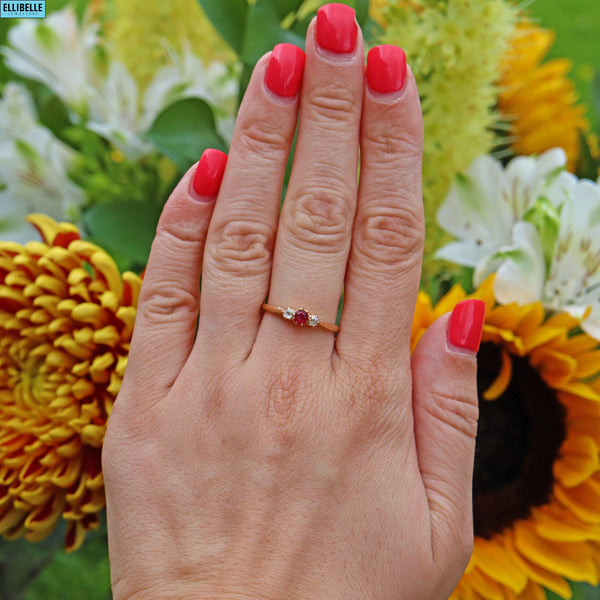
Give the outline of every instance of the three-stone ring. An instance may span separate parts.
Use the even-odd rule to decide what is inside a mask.
[[[268,312],[276,314],[281,314],[285,320],[287,320],[296,325],[314,327],[321,327],[329,331],[338,332],[340,327],[335,324],[329,323],[321,321],[318,315],[309,313],[305,308],[297,308],[297,309],[289,307],[285,308],[264,303],[261,308]]]

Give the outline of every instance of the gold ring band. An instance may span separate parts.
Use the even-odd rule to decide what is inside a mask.
[[[328,323],[321,321],[318,315],[309,313],[306,309],[300,308],[295,309],[290,307],[285,308],[265,303],[261,306],[263,310],[274,314],[281,314],[285,320],[287,320],[299,326],[320,327],[333,332],[338,332],[340,328],[335,324]]]

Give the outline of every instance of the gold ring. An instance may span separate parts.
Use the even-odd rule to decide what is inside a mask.
[[[287,320],[299,326],[320,327],[333,332],[338,332],[340,328],[335,324],[328,323],[321,321],[318,315],[309,313],[306,309],[300,308],[295,309],[290,307],[285,308],[264,303],[261,309],[274,314],[281,314],[285,320]]]

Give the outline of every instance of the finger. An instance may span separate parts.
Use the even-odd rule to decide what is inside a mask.
[[[476,354],[484,321],[485,305],[481,300],[470,299],[457,304],[451,315],[444,315],[427,330],[418,343],[412,358],[414,427],[419,467],[429,503],[432,525],[434,552],[449,543],[455,543],[457,534],[467,546],[472,543],[472,476],[478,413],[478,403],[476,381]]]
[[[334,3],[321,8],[308,30],[306,46],[307,59],[301,100],[299,129],[292,172],[280,219],[275,248],[269,300],[270,304],[284,307],[305,308],[318,315],[325,321],[335,321],[350,243],[350,236],[356,203],[358,148],[364,74],[362,38],[352,8]],[[266,343],[271,344],[281,333],[283,327],[288,333],[294,330],[280,317],[266,314],[263,323]],[[334,337],[322,329],[322,334],[312,331],[309,339],[331,352]],[[296,330],[295,336],[301,344],[308,339],[304,331]]]
[[[227,156],[218,150],[210,149],[205,151],[199,162],[188,171],[167,200],[160,218],[141,289],[135,326],[127,369],[128,383],[141,383],[144,389],[151,389],[153,394],[160,398],[169,389],[187,359],[194,340],[199,304],[199,285],[204,244],[214,204],[225,168]],[[148,380],[152,382],[152,386],[147,385]]]
[[[210,348],[212,359],[237,362],[247,356],[254,342],[261,316],[260,308],[267,295],[271,269],[271,255],[278,217],[285,169],[297,121],[298,98],[304,66],[304,52],[289,44],[281,44],[257,63],[238,113],[226,171],[208,234],[203,269],[201,308],[198,336],[198,353]]]
[[[336,348],[341,358],[352,364],[357,356],[369,355],[376,361],[382,357],[396,369],[407,364],[410,352],[409,343],[412,317],[419,285],[424,235],[424,223],[421,186],[422,118],[417,87],[402,50],[394,46],[383,46],[371,49],[367,59],[367,87],[365,91],[361,137],[361,167],[358,203],[344,292],[344,308]]]

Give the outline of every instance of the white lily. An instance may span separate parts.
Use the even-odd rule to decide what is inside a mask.
[[[24,222],[24,217],[31,212],[41,212],[58,219],[73,218],[85,199],[84,192],[69,179],[68,172],[76,156],[75,152],[55,137],[49,130],[38,123],[33,102],[26,88],[10,81],[6,86],[0,102],[0,235],[3,239],[24,242],[38,238],[33,229]]]
[[[44,20],[24,19],[8,31],[8,45],[0,50],[4,57],[8,68],[24,77],[44,83],[71,108],[79,113],[85,112],[89,88],[97,76],[93,67],[93,49],[98,42],[97,29],[93,24],[80,26],[72,6],[68,6],[62,10],[52,13]]]

